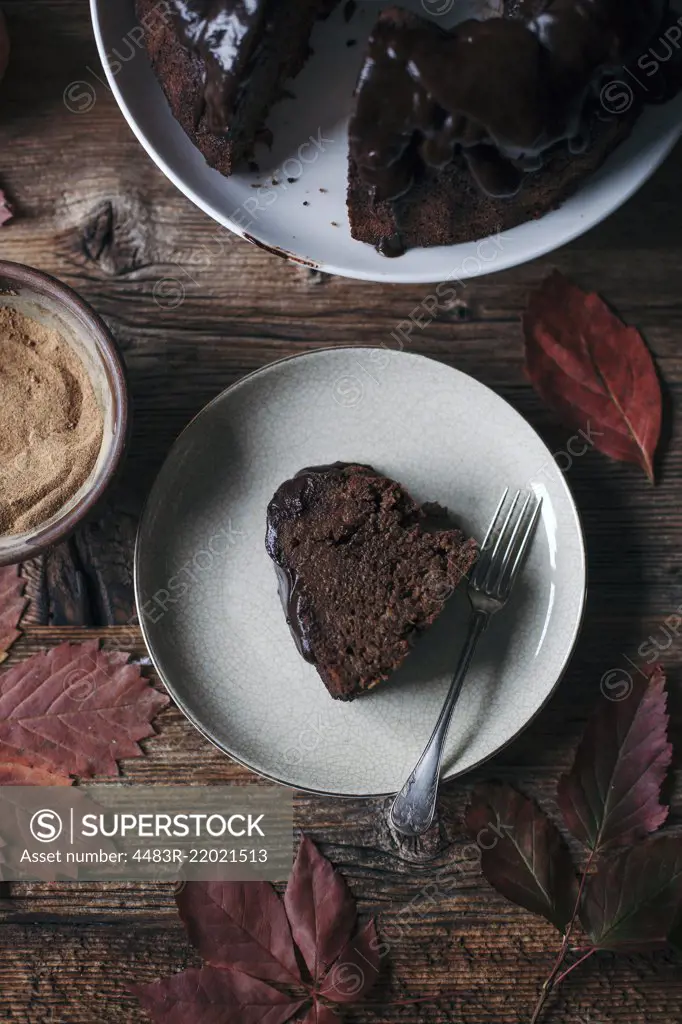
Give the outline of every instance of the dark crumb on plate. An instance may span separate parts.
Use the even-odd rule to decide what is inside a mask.
[[[339,225],[337,222],[333,221],[332,220],[331,225],[334,227],[339,227]]]
[[[288,183],[294,183],[299,179],[292,177],[288,177],[287,179]]]
[[[328,193],[328,189],[320,187],[319,190],[320,193],[326,194]]]
[[[310,206],[310,204],[308,200],[304,201],[302,205],[307,206],[305,207]]]

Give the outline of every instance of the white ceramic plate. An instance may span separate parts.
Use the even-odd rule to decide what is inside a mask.
[[[497,250],[475,242],[449,247],[412,250],[399,259],[387,260],[370,246],[351,239],[346,208],[347,152],[347,118],[364,45],[380,5],[374,0],[362,1],[349,25],[344,22],[342,5],[314,31],[312,59],[291,86],[296,98],[277,103],[268,122],[274,133],[274,149],[258,148],[260,174],[241,173],[226,179],[209,167],[172,116],[135,31],[134,0],[91,0],[92,16],[99,50],[112,90],[133,131],[154,161],[185,195],[220,224],[267,247],[329,273],[367,280],[402,282],[431,282],[474,277],[520,264],[559,247],[588,230],[625,202],[660,165],[681,133],[682,97],[663,108],[648,108],[632,136],[580,192],[557,211],[505,233]],[[420,11],[444,9],[441,0],[405,0],[403,5]],[[458,20],[480,7],[482,0],[460,0],[454,7]],[[631,83],[624,82],[613,104],[626,103]],[[257,190],[253,186],[274,179],[280,184]],[[76,96],[84,96],[83,84],[76,83]],[[349,49],[347,40],[357,39],[357,45]],[[309,139],[320,140],[321,150]]]
[[[530,722],[552,693],[572,651],[581,620],[585,588],[585,557],[578,515],[562,473],[534,430],[501,398],[465,374],[424,357],[380,349],[348,348],[323,350],[277,362],[241,380],[208,405],[179,436],[154,486],[140,527],[136,557],[136,589],[140,619],[153,662],[182,710],[207,737],[237,760],[265,776],[299,788],[339,795],[378,795],[396,791],[416,761],[435,724],[467,623],[467,598],[459,591],[392,680],[350,704],[332,701],[314,669],[300,658],[291,638],[277,594],[275,571],[264,549],[266,506],[279,484],[304,467],[342,460],[366,463],[404,483],[419,501],[434,500],[448,507],[469,532],[480,540],[504,487],[531,488],[544,499],[542,519],[527,566],[508,607],[492,622],[465,685],[450,733],[445,762],[447,778],[465,772],[500,750]]]

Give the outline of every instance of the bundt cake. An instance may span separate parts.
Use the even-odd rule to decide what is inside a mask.
[[[266,549],[276,566],[280,594],[287,621],[300,654],[315,667],[333,698],[347,701],[377,685],[404,661],[416,637],[438,617],[445,603],[476,560],[477,545],[456,529],[430,529],[428,512],[419,507],[403,487],[365,465],[338,463],[327,466],[305,469],[279,487],[267,509]]]
[[[574,191],[630,131],[641,104],[627,102],[619,117],[606,99],[609,74],[637,60],[664,24],[669,0],[505,0],[504,17],[464,21],[452,31],[393,6],[379,16],[359,80],[350,128],[349,209],[353,236],[376,245],[387,255],[399,255],[409,246],[459,243],[493,234],[548,212]],[[669,98],[670,74],[649,85],[647,100]]]
[[[499,0],[500,16],[462,22],[452,30],[394,6],[380,13],[369,43],[356,90],[350,122],[348,205],[352,235],[390,255],[400,255],[407,247],[451,244],[485,237],[541,215],[556,207],[591,174],[629,133],[644,101],[663,100],[679,87],[679,59],[672,60],[624,105],[608,102],[609,77],[618,79],[673,22],[668,0]],[[227,176],[250,157],[272,104],[284,94],[287,80],[299,73],[308,55],[310,34],[318,18],[327,16],[340,0],[172,0],[135,0],[150,59],[177,120],[213,167]]]

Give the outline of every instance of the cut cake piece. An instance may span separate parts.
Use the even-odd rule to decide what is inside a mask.
[[[277,569],[280,595],[291,632],[301,655],[314,665],[333,698],[348,701],[386,679],[406,658],[417,636],[436,620],[449,597],[476,560],[478,546],[456,529],[429,530],[427,514],[400,485],[363,464],[338,463],[303,470],[279,487],[268,507],[266,548]]]
[[[309,40],[316,21],[329,14],[340,0],[298,0],[294,3],[283,3],[278,0],[168,0],[163,5],[156,0],[134,0],[152,66],[168,100],[173,114],[209,164],[227,176],[252,155],[254,144],[273,103],[285,93],[285,84],[301,70],[310,52]]]

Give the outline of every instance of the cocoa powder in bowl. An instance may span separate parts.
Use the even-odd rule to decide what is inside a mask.
[[[13,308],[0,306],[0,535],[13,535],[31,531],[47,521],[68,504],[91,474],[102,446],[104,420],[85,366],[77,352],[56,329],[44,325]]]

